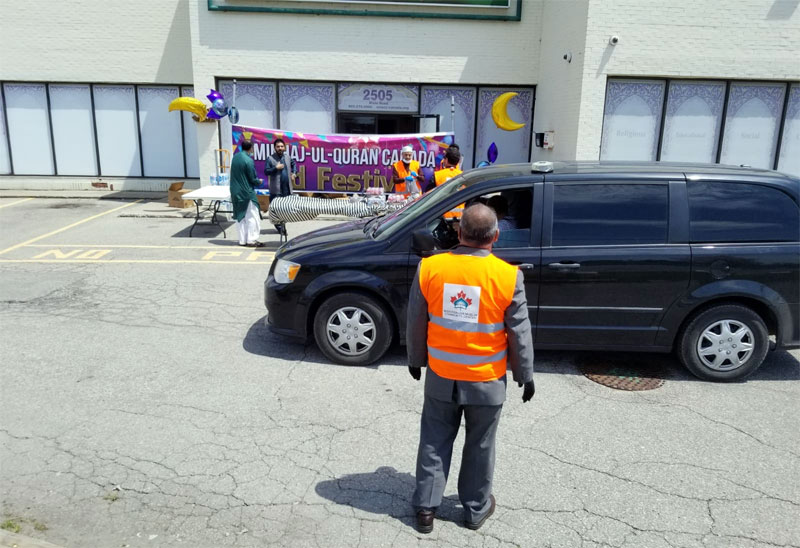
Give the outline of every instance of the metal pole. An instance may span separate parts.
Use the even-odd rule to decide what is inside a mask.
[[[454,136],[454,141],[455,139],[455,102],[454,95],[451,95],[451,125]]]

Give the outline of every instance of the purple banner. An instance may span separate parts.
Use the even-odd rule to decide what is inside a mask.
[[[276,138],[284,139],[290,156],[296,161],[298,174],[292,190],[300,192],[358,193],[372,187],[383,187],[385,192],[393,192],[392,173],[392,164],[400,159],[400,149],[409,144],[414,150],[414,158],[420,162],[421,173],[429,179],[443,157],[448,146],[453,143],[453,133],[443,133],[394,135],[367,135],[315,134],[256,128],[233,125],[234,154],[243,140],[248,139],[253,142],[255,166],[258,176],[265,181],[262,188],[268,188],[267,178],[264,173],[265,157],[274,153],[273,143]]]

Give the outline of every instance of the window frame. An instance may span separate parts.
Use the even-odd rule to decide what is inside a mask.
[[[777,120],[778,127],[777,140],[770,169],[778,170],[782,142],[792,85],[800,85],[800,81],[789,80],[724,79],[700,77],[695,80],[704,82],[715,83],[720,82],[725,84],[724,100],[721,115],[721,121],[715,155],[714,163],[719,165],[721,157],[724,140],[725,127],[732,84],[775,84],[784,86],[783,102],[780,116]],[[598,159],[602,152],[601,148],[603,140],[602,130],[604,125],[605,115],[605,103],[607,99],[609,83],[614,81],[627,80],[654,81],[664,82],[665,86],[655,161],[662,162],[662,150],[666,120],[666,114],[670,91],[671,82],[682,82],[696,79],[684,77],[669,78],[619,74],[607,76],[603,104],[603,116],[601,122],[600,146],[598,150]]]
[[[23,84],[44,85],[46,94],[48,119],[50,123],[48,138],[51,144],[51,155],[54,169],[52,174],[35,175],[39,177],[92,177],[165,180],[179,178],[189,178],[185,159],[186,155],[184,119],[180,111],[181,146],[183,170],[181,174],[166,176],[145,176],[142,155],[142,139],[138,99],[139,87],[177,87],[181,94],[182,88],[194,86],[190,83],[144,83],[114,82],[63,81],[1,80],[0,85],[0,99],[2,99],[3,118],[6,125],[6,146],[8,150],[10,171],[4,176],[26,175],[16,173],[11,150],[11,129],[8,123],[5,96],[5,85]],[[102,175],[102,171],[100,159],[100,146],[97,136],[97,129],[95,95],[95,86],[132,86],[134,93],[137,138],[139,142],[141,175]],[[50,91],[50,85],[84,85],[89,87],[90,93],[91,112],[96,169],[93,175],[77,175],[66,173],[59,173],[55,155],[55,138],[52,123],[52,109]]]

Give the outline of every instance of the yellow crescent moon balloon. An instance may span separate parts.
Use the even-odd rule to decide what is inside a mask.
[[[493,103],[491,113],[494,121],[498,128],[507,131],[515,131],[525,126],[525,124],[517,122],[510,118],[507,111],[507,103],[513,98],[519,94],[515,92],[507,92],[498,96]]]
[[[207,112],[207,108],[201,99],[190,97],[180,97],[172,100],[168,107],[168,111],[180,110],[189,112],[196,115],[201,122],[205,120]]]

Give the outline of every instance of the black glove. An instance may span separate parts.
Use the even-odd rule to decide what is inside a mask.
[[[419,381],[421,377],[421,368],[413,367],[409,364],[408,369],[410,374],[415,380]]]
[[[534,381],[532,380],[524,383],[524,389],[523,393],[522,398],[523,403],[527,402],[531,400],[535,393],[535,388]],[[518,382],[518,387],[523,387],[523,383]]]

